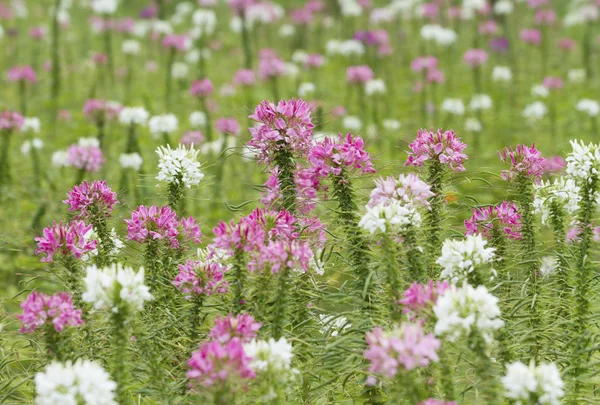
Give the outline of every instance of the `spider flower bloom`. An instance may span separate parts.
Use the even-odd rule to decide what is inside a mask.
[[[24,123],[24,117],[20,113],[11,111],[5,111],[0,112],[0,131],[12,132],[14,130],[19,130],[23,127]]]
[[[535,16],[535,21],[536,25],[553,25],[556,21],[556,12],[552,9],[540,9],[536,11]]]
[[[258,260],[251,262],[248,266],[250,270],[255,270],[266,265],[270,266],[271,272],[275,274],[287,267],[287,268],[304,272],[308,271],[311,261],[313,257],[313,253],[307,241],[291,240],[277,240],[271,242],[261,250]]]
[[[61,222],[57,224],[55,221],[52,226],[44,228],[42,237],[35,237],[38,247],[34,254],[44,253],[47,256],[41,259],[42,262],[53,262],[54,255],[57,254],[64,256],[74,256],[77,258],[81,258],[83,254],[93,251],[97,246],[97,240],[89,240],[86,236],[92,229],[92,225],[87,225],[82,221],[74,221],[64,224]]]
[[[439,360],[437,352],[442,343],[432,334],[425,334],[421,325],[405,323],[390,332],[384,332],[379,326],[366,334],[366,340],[369,348],[364,352],[364,357],[370,362],[369,371],[376,373],[388,378],[394,378],[400,369],[411,370],[417,367],[424,367]]]
[[[242,314],[234,315],[230,314],[225,317],[218,317],[215,321],[215,325],[210,332],[210,337],[214,340],[224,344],[233,340],[236,339],[243,343],[247,343],[256,337],[258,330],[262,327],[261,323],[256,322],[252,316],[248,314]]]
[[[436,57],[432,56],[425,56],[423,57],[418,57],[414,59],[411,63],[411,69],[417,73],[430,70],[437,69],[438,61]]]
[[[478,67],[484,64],[488,59],[488,55],[486,51],[482,49],[471,49],[466,51],[463,58],[466,64],[472,67]]]
[[[179,142],[181,144],[187,147],[198,146],[199,146],[203,143],[205,139],[204,136],[201,131],[196,130],[194,131],[189,131],[184,133]]]
[[[504,201],[500,204],[495,206],[489,206],[478,208],[474,208],[472,217],[464,222],[465,228],[468,230],[464,233],[467,235],[480,234],[488,239],[492,237],[494,229],[500,229],[510,239],[518,240],[521,239],[521,215],[518,213],[516,204]]]
[[[163,48],[182,52],[189,49],[191,44],[190,38],[185,35],[167,34],[163,39],[162,44]]]
[[[93,172],[97,172],[105,161],[102,151],[99,146],[90,142],[80,140],[80,143],[71,145],[67,150],[67,164],[78,169]]]
[[[85,181],[79,185],[74,186],[67,195],[67,199],[62,202],[70,206],[68,211],[77,212],[76,219],[89,219],[96,216],[103,217],[108,217],[111,215],[114,205],[119,203],[117,196],[106,184],[106,180],[89,182]]]
[[[237,86],[249,87],[255,85],[256,79],[254,71],[249,69],[241,69],[236,72],[232,82]]]
[[[197,160],[199,152],[192,146],[188,148],[180,144],[177,149],[171,149],[169,144],[167,147],[159,146],[156,151],[159,157],[159,172],[155,179],[161,182],[169,184],[176,184],[190,189],[192,185],[197,186],[204,177],[200,169],[200,164]]]
[[[184,294],[186,299],[191,299],[192,294],[199,295],[205,295],[209,296],[215,294],[222,294],[228,292],[228,284],[223,279],[224,272],[228,269],[226,267],[216,262],[206,262],[189,260],[184,264],[178,264],[179,273],[175,278],[172,283]]]
[[[178,227],[179,225],[175,212],[171,210],[168,206],[159,207],[155,206],[145,207],[147,206],[140,206],[132,212],[132,219],[126,219],[127,228],[128,232],[127,239],[143,243],[151,239],[158,240],[166,239],[174,249],[180,246],[177,237],[179,233]]]
[[[23,325],[19,333],[30,333],[50,322],[57,332],[61,332],[66,326],[78,326],[83,324],[82,315],[82,311],[74,308],[71,296],[65,292],[58,293],[51,296],[33,291],[20,306],[23,310],[23,314],[16,317],[21,320]]]
[[[190,94],[195,97],[205,98],[211,95],[214,91],[214,87],[212,83],[209,79],[205,78],[205,79],[193,81],[190,90]]]
[[[553,76],[548,76],[546,77],[545,77],[542,84],[546,89],[551,90],[558,90],[563,88],[564,84],[563,80],[559,77]]]
[[[269,165],[273,162],[276,154],[281,151],[287,149],[295,156],[306,156],[312,146],[312,130],[314,126],[311,120],[310,107],[303,99],[292,99],[288,101],[282,100],[276,105],[265,100],[257,106],[254,113],[248,117],[256,122],[254,127],[249,129],[253,139],[248,142],[248,147],[257,149],[259,160]]]
[[[520,37],[521,41],[527,44],[536,45],[536,46],[540,44],[542,39],[542,36],[540,31],[535,29],[523,29],[520,33]]]
[[[374,72],[370,67],[365,65],[359,66],[352,66],[347,68],[346,77],[348,84],[364,84],[370,80],[374,79]]]
[[[409,173],[408,175],[402,174],[396,179],[392,176],[385,178],[381,177],[375,181],[376,187],[371,192],[368,206],[372,207],[379,204],[387,204],[393,201],[398,201],[402,203],[417,206],[428,206],[429,204],[427,200],[434,195],[428,184],[419,179],[418,175],[414,173]]]
[[[83,111],[85,116],[91,121],[97,124],[102,123],[107,119],[115,119],[120,116],[120,114],[123,108],[118,102],[95,99],[88,99],[85,104]]]
[[[418,131],[418,137],[409,145],[408,160],[405,162],[405,166],[422,166],[425,161],[429,160],[438,161],[456,172],[460,172],[465,170],[463,164],[468,158],[466,154],[462,153],[467,145],[463,143],[459,137],[457,137],[453,130],[443,131],[440,129],[436,132],[423,129]]]
[[[446,402],[446,401],[438,399],[430,398],[418,404],[419,405],[458,405],[457,402],[451,401]]]
[[[187,364],[191,369],[187,372],[187,376],[190,380],[194,380],[205,387],[210,387],[221,384],[233,385],[240,380],[255,378],[256,374],[250,366],[252,358],[246,354],[241,341],[236,338],[223,344],[217,341],[202,343],[197,351],[193,352]]]
[[[227,3],[231,10],[233,12],[240,16],[245,15],[248,9],[256,4],[256,0],[228,0]]]
[[[215,127],[220,133],[236,136],[240,135],[241,129],[240,125],[235,118],[218,118],[215,123]]]
[[[403,306],[403,314],[411,314],[411,318],[420,315],[426,315],[428,316],[432,314],[432,309],[436,302],[438,297],[444,293],[449,287],[449,283],[446,281],[434,281],[430,280],[427,284],[420,284],[415,282],[405,291],[402,299],[398,303]]]
[[[536,149],[534,144],[530,147],[520,144],[513,151],[512,147],[505,147],[502,151],[498,152],[499,156],[502,161],[511,165],[511,169],[501,171],[501,177],[508,182],[520,175],[530,177],[533,181],[538,182],[544,172],[545,168],[546,160],[541,156],[541,152]]]
[[[364,150],[364,141],[359,137],[353,137],[350,132],[345,136],[339,133],[337,142],[328,137],[322,142],[315,145],[310,152],[308,159],[316,173],[321,177],[326,177],[330,174],[337,176],[341,175],[343,170],[352,169],[356,169],[364,173],[374,173],[375,170],[370,160],[370,154]]]
[[[245,217],[236,224],[233,220],[228,224],[222,221],[213,229],[215,236],[213,243],[215,247],[226,250],[230,256],[237,251],[251,252],[264,244],[264,230],[255,220]]]
[[[8,80],[12,82],[28,82],[33,84],[37,82],[37,78],[35,70],[30,66],[16,66],[9,69],[7,76]]]
[[[259,60],[259,77],[263,80],[269,80],[278,77],[282,76],[286,71],[286,66],[283,60],[277,56],[274,52],[272,53],[269,52],[265,53],[263,52]]]

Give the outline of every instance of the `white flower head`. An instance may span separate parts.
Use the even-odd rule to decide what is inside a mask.
[[[415,208],[408,204],[402,204],[395,200],[385,204],[378,204],[371,207],[367,206],[366,211],[358,225],[372,234],[379,232],[383,233],[390,232],[402,232],[413,226],[418,227],[421,222],[421,215],[417,212]]]
[[[27,140],[21,145],[21,152],[24,156],[28,156],[30,153],[32,149],[39,150],[41,150],[43,146],[43,142],[41,139],[37,138],[33,138],[31,141]]]
[[[469,117],[465,122],[465,130],[468,132],[478,133],[482,131],[483,127],[481,123],[478,119],[473,117]]]
[[[443,244],[441,256],[437,259],[436,263],[441,266],[442,270],[440,277],[456,283],[467,280],[470,274],[474,272],[480,267],[492,264],[495,258],[495,249],[487,246],[487,241],[478,233],[473,235],[467,235],[463,240],[451,239],[446,239]],[[490,272],[493,279],[495,275],[493,268]]]
[[[359,117],[350,115],[348,115],[343,118],[342,125],[344,128],[350,131],[357,131],[363,128],[363,124]]]
[[[523,115],[528,121],[533,122],[537,121],[541,119],[545,116],[547,112],[547,108],[545,104],[541,101],[536,101],[528,105],[527,105],[523,111]]]
[[[348,322],[347,318],[343,316],[337,316],[331,315],[319,314],[319,320],[322,324],[321,333],[325,335],[330,335],[331,337],[335,337],[339,335],[339,333],[344,331],[352,326],[352,324]]]
[[[123,154],[119,155],[119,160],[121,167],[126,169],[130,168],[136,171],[139,171],[143,163],[143,158],[136,152]]]
[[[295,34],[296,30],[294,26],[290,24],[283,24],[279,29],[279,35],[282,37],[288,38],[293,36]]]
[[[493,10],[495,14],[500,15],[509,15],[513,13],[514,9],[514,4],[509,0],[500,0],[494,4],[494,8]]]
[[[174,62],[171,69],[171,74],[174,79],[184,79],[188,76],[189,72],[189,67],[186,63],[182,62]]]
[[[369,95],[385,94],[387,89],[386,88],[385,82],[381,79],[371,79],[366,82],[364,86],[365,86],[365,94],[371,96]]]
[[[393,119],[384,119],[382,122],[383,128],[387,131],[398,131],[401,127],[401,123],[399,120]]]
[[[585,81],[586,73],[585,69],[570,69],[567,73],[568,80],[572,83],[581,83]]]
[[[137,55],[139,54],[141,50],[141,46],[138,40],[129,39],[122,42],[121,48],[122,52],[127,55]]]
[[[98,14],[111,15],[115,13],[119,4],[118,0],[92,0],[91,5],[93,11]]]
[[[124,125],[145,125],[149,117],[149,112],[145,108],[141,107],[124,107],[119,114],[119,122]]]
[[[69,166],[68,159],[68,155],[67,151],[63,150],[58,150],[53,153],[52,156],[51,161],[52,159],[52,165],[55,167],[67,167]]]
[[[442,111],[452,115],[456,115],[460,116],[464,115],[465,111],[465,107],[463,101],[460,99],[452,98],[448,98],[443,101],[441,107]]]
[[[536,365],[532,360],[528,366],[520,362],[511,363],[507,366],[506,375],[502,378],[502,382],[505,392],[505,397],[516,401],[516,404],[529,403],[532,397],[538,398],[536,404],[545,405],[560,405],[564,394],[564,384],[557,366],[553,363]]]
[[[566,172],[568,176],[576,181],[582,181],[586,182],[591,180],[592,176],[598,176],[600,168],[600,145],[589,143],[591,144],[586,145],[580,140],[571,140],[572,152],[567,156],[566,161],[567,163]]]
[[[169,134],[175,132],[178,128],[178,120],[176,116],[172,114],[166,114],[164,115],[154,116],[150,119],[148,123],[150,131],[155,138],[163,134]]]
[[[200,111],[195,111],[191,113],[190,112],[189,119],[190,124],[193,128],[197,128],[204,127],[206,124],[206,115],[204,112]]]
[[[541,215],[542,224],[548,224],[552,213],[553,207],[556,203],[558,209],[564,210],[565,215],[573,215],[578,210],[580,199],[580,187],[576,184],[574,180],[562,177],[554,178],[553,184],[549,181],[542,181],[538,184],[534,185],[535,196],[533,202],[534,212]]]
[[[492,80],[495,82],[510,82],[512,79],[512,72],[510,68],[506,66],[496,66],[493,68],[492,75]]]
[[[159,172],[156,178],[159,182],[170,183],[177,183],[188,188],[194,185],[198,185],[205,175],[200,170],[200,164],[197,159],[200,151],[195,150],[192,144],[188,150],[184,145],[180,144],[177,149],[171,149],[169,144],[167,147],[159,146],[156,151],[159,156]]]
[[[469,104],[469,108],[474,111],[477,110],[487,110],[491,108],[493,104],[491,99],[489,95],[485,94],[475,94],[477,95],[473,95]]]
[[[292,345],[288,343],[285,337],[281,337],[278,341],[271,338],[267,341],[261,340],[254,340],[244,345],[244,352],[252,358],[250,365],[256,372],[270,372],[285,378],[287,371],[290,371],[293,354]]]
[[[584,113],[592,117],[596,117],[600,112],[600,105],[597,101],[589,99],[583,99],[578,101],[576,105],[576,110]]]
[[[21,128],[21,132],[26,132],[30,131],[34,133],[39,133],[41,128],[41,122],[39,118],[37,117],[24,117],[23,124]]]
[[[203,9],[199,9],[193,13],[192,17],[192,21],[196,29],[197,38],[199,38],[212,35],[214,33],[217,21],[215,13],[213,10]]]
[[[309,95],[314,93],[316,89],[316,87],[314,83],[306,82],[302,83],[301,83],[298,89],[298,95],[303,98]]]
[[[545,256],[541,258],[540,272],[543,277],[547,277],[552,275],[555,273],[558,266],[558,261],[556,257],[552,256]]]
[[[536,85],[532,87],[531,91],[531,95],[535,97],[539,97],[544,98],[548,97],[549,93],[548,89],[542,85]]]

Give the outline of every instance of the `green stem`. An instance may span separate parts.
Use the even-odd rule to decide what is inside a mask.
[[[283,328],[286,317],[286,314],[289,300],[290,270],[288,266],[284,266],[278,273],[278,282],[276,295],[274,304],[273,323],[273,335],[275,339],[279,339],[283,334]]]
[[[427,258],[426,264],[429,278],[435,278],[435,262],[440,254],[441,246],[441,235],[443,218],[442,215],[444,199],[442,194],[443,188],[443,180],[444,170],[442,164],[439,160],[434,160],[429,167],[429,175],[428,182],[431,186],[431,190],[434,196],[429,199],[430,207],[426,214],[424,223],[427,236],[426,250]]]
[[[246,278],[246,273],[244,267],[243,256],[243,252],[239,250],[235,252],[233,259],[232,272],[234,277],[233,286],[234,299],[233,302],[233,310],[234,314],[239,314],[243,310],[244,306],[244,289]]]
[[[292,151],[288,148],[284,147],[279,149],[275,152],[274,160],[277,165],[278,173],[278,178],[279,188],[282,194],[282,200],[281,204],[284,209],[293,214],[295,210],[296,202],[296,186],[294,176],[295,164],[294,166]]]

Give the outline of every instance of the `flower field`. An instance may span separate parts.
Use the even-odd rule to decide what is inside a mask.
[[[0,404],[74,405],[185,404],[279,404],[543,405],[599,403],[600,276],[600,0],[0,0]]]

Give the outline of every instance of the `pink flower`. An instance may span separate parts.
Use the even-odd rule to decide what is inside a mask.
[[[37,82],[37,77],[34,69],[30,66],[16,66],[9,69],[7,76],[9,81],[14,82],[28,82],[33,84]]]
[[[504,201],[500,204],[495,206],[488,206],[474,209],[472,217],[464,222],[466,230],[465,235],[480,234],[489,240],[493,235],[493,229],[499,227],[509,239],[517,240],[521,239],[521,217],[514,203]]]
[[[305,67],[310,69],[313,68],[318,68],[324,65],[325,59],[322,55],[318,54],[309,54],[305,62]]]
[[[437,301],[438,297],[442,295],[449,287],[449,283],[446,281],[443,282],[430,280],[427,284],[421,284],[414,282],[404,293],[404,297],[399,302],[400,305],[404,306],[403,311],[404,314],[410,314],[411,319],[424,316],[428,317],[431,315],[433,307]]]
[[[310,262],[313,256],[313,253],[307,241],[291,240],[278,240],[270,241],[269,244],[262,248],[259,255],[252,261],[248,264],[249,270],[254,271],[269,265],[271,272],[275,274],[285,268],[306,272],[308,271]]]
[[[63,331],[66,326],[78,326],[83,324],[82,315],[82,311],[74,308],[70,294],[63,292],[58,293],[51,296],[33,291],[20,306],[23,310],[23,314],[16,317],[24,323],[19,333],[30,333],[46,324],[47,322],[51,322],[57,332]]]
[[[265,233],[261,225],[255,218],[249,217],[244,217],[237,224],[233,220],[228,224],[222,221],[213,229],[215,236],[213,242],[213,246],[219,248],[227,250],[231,256],[237,251],[251,252],[256,248],[263,245],[264,241]]]
[[[282,100],[276,105],[265,100],[257,106],[254,113],[248,117],[256,122],[254,127],[249,129],[252,137],[247,146],[258,150],[259,160],[268,165],[272,163],[276,153],[282,150],[289,150],[296,156],[306,156],[312,145],[312,130],[314,126],[311,120],[311,111],[309,105],[301,99],[292,99],[288,101]]]
[[[466,51],[464,55],[464,60],[469,66],[474,67],[478,67],[484,64],[488,59],[488,55],[486,51],[482,49],[471,49]]]
[[[242,15],[244,15],[248,9],[252,6],[256,4],[256,0],[228,0],[227,2],[231,10],[237,14]]]
[[[106,65],[108,61],[108,57],[106,54],[102,53],[94,53],[92,58],[93,62],[97,65]]]
[[[417,367],[424,367],[439,360],[437,352],[442,343],[432,334],[425,334],[420,324],[405,323],[393,331],[386,333],[379,327],[374,329],[365,336],[369,348],[364,352],[364,357],[370,362],[369,371],[391,378],[395,376],[401,368],[409,371]]]
[[[408,159],[405,163],[406,166],[422,166],[425,161],[430,160],[438,161],[456,172],[460,172],[465,170],[463,163],[469,158],[463,152],[466,146],[456,134],[452,130],[444,131],[439,128],[437,132],[429,131],[423,129],[418,131],[417,138],[409,146]]]
[[[118,117],[122,109],[122,106],[116,102],[97,99],[88,99],[85,104],[83,111],[86,117],[91,121],[98,124],[103,122],[107,119],[114,119]]]
[[[517,145],[514,150],[510,147],[505,147],[502,151],[498,152],[499,156],[502,161],[511,165],[510,170],[505,170],[501,172],[501,176],[504,180],[509,181],[513,180],[516,176],[523,175],[529,177],[536,182],[543,175],[546,164],[546,160],[541,156],[541,152],[536,149],[534,143],[531,148],[525,145]]]
[[[224,344],[236,339],[243,343],[247,343],[257,336],[257,331],[262,327],[261,323],[256,322],[252,316],[244,313],[236,315],[230,314],[226,317],[218,317],[215,321],[215,325],[210,332],[210,337],[214,340]]]
[[[171,49],[182,52],[188,49],[190,44],[190,38],[185,35],[169,34],[163,38],[162,44],[163,48],[167,49]]]
[[[197,147],[203,143],[205,139],[201,131],[189,131],[184,133],[180,141],[180,143],[184,145],[189,147],[189,146],[193,145]]]
[[[408,174],[400,174],[397,180],[392,176],[385,178],[381,177],[375,181],[376,187],[371,192],[368,206],[371,207],[381,204],[387,204],[393,201],[398,201],[404,204],[409,204],[417,206],[429,206],[428,199],[434,195],[428,184],[419,179],[418,175],[413,172]]]
[[[142,205],[132,212],[132,218],[125,220],[128,232],[127,239],[143,243],[151,239],[168,241],[172,248],[179,248],[179,241],[177,237],[179,234],[179,223],[175,213],[167,206],[160,207],[154,206],[146,207]]]
[[[541,43],[542,37],[541,33],[539,30],[533,29],[523,29],[520,33],[520,37],[523,42],[529,44],[534,45],[538,45]]]
[[[566,165],[566,163],[563,157],[561,156],[551,156],[553,157],[546,158],[544,169],[545,173],[560,172],[562,172]]]
[[[430,398],[420,403],[419,405],[458,405],[457,402],[451,401],[445,402],[447,401],[436,399]]]
[[[190,94],[195,97],[204,98],[209,96],[213,93],[214,87],[212,83],[209,79],[205,78],[205,79],[193,81],[190,90]]]
[[[560,77],[552,76],[548,76],[544,78],[542,85],[549,90],[554,90],[561,89],[564,87],[564,83],[562,79]]]
[[[239,122],[234,118],[218,118],[215,123],[215,128],[220,132],[224,134],[230,134],[228,135],[239,136],[241,129]]]
[[[427,70],[436,69],[438,65],[438,61],[436,57],[432,56],[425,56],[423,57],[418,57],[414,59],[411,63],[411,68],[415,73],[421,72]]]
[[[551,25],[555,23],[556,21],[556,12],[552,9],[540,9],[536,11],[535,16],[535,23],[538,25]]]
[[[351,66],[347,68],[346,79],[349,84],[362,84],[374,78],[374,72],[369,66],[363,65],[361,66]]]
[[[250,366],[252,358],[246,354],[241,341],[237,338],[229,341],[223,344],[217,341],[202,343],[197,351],[193,352],[187,364],[191,369],[187,372],[187,376],[190,380],[194,380],[205,387],[209,387],[220,384],[235,385],[236,380],[253,379],[256,374]]]
[[[52,226],[44,228],[42,237],[35,237],[38,247],[34,254],[44,253],[47,256],[41,259],[42,262],[53,262],[54,255],[57,254],[64,256],[74,256],[81,259],[82,255],[95,249],[98,243],[97,240],[90,240],[85,236],[92,229],[92,225],[87,225],[82,221],[77,220],[65,224],[53,222]]]
[[[194,242],[197,243],[201,243],[201,238],[202,234],[199,227],[194,218],[190,216],[189,218],[182,217],[180,221],[179,233],[183,238],[184,241]]]
[[[0,114],[0,130],[4,130],[10,132],[14,130],[20,130],[24,123],[24,118],[20,113],[11,111],[4,110]]]
[[[321,188],[319,179],[315,172],[309,168],[304,168],[298,164],[294,173],[294,177],[297,194],[296,207],[301,213],[305,214],[313,210],[315,206],[317,194],[317,190]],[[278,176],[278,168],[275,167],[264,186],[266,190],[260,202],[268,208],[273,209],[277,207],[277,204],[282,197],[281,191],[279,187]]]
[[[97,172],[105,161],[102,151],[100,148],[94,145],[88,145],[72,144],[67,150],[67,163],[71,166],[81,170],[92,172]]]
[[[263,49],[260,54],[259,63],[259,77],[263,80],[269,80],[278,77],[282,76],[285,72],[285,63],[277,55],[273,50],[267,49]]]
[[[256,80],[254,71],[249,69],[239,69],[236,73],[233,79],[233,83],[238,86],[253,86]]]
[[[46,31],[44,27],[40,26],[35,26],[37,27],[33,27],[29,30],[29,34],[31,38],[38,40],[43,39],[46,35]]]
[[[374,173],[375,170],[370,160],[370,154],[364,150],[364,141],[359,137],[354,137],[349,133],[345,136],[339,133],[337,142],[328,137],[322,142],[315,145],[309,153],[308,160],[319,177],[326,177],[330,174],[337,176],[341,175],[342,170],[352,169],[356,169],[364,173]]]
[[[192,293],[198,295],[205,295],[209,296],[215,294],[222,294],[228,292],[228,283],[222,279],[227,268],[219,263],[213,262],[206,262],[188,260],[185,265],[181,264],[178,265],[179,273],[175,278],[172,283],[174,285],[185,294],[186,299],[190,299]]]
[[[528,7],[532,9],[535,9],[548,4],[548,0],[527,0]]]
[[[445,77],[443,72],[437,69],[431,69],[427,72],[426,79],[428,83],[444,83],[445,81]]]
[[[478,30],[479,33],[484,35],[495,34],[498,32],[498,26],[495,20],[491,19],[490,20],[486,20],[486,21],[479,25]]]
[[[69,205],[69,211],[77,211],[76,219],[90,219],[94,217],[98,217],[102,218],[111,216],[114,205],[119,203],[117,196],[106,184],[106,180],[89,182],[85,181],[79,185],[74,186],[67,194],[67,199],[62,202]]]
[[[566,51],[570,51],[574,49],[576,45],[576,43],[573,39],[567,38],[560,38],[558,41],[558,46],[561,50]]]

